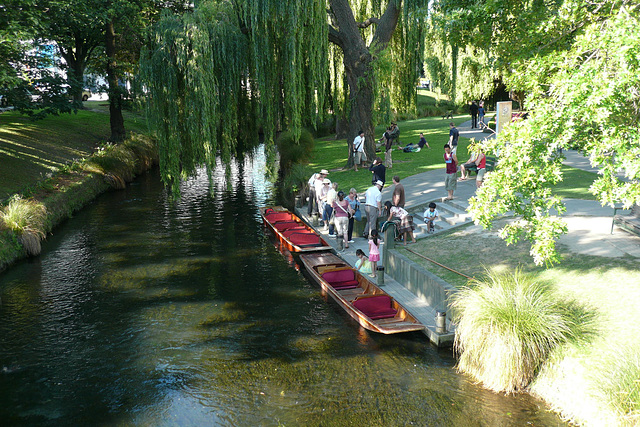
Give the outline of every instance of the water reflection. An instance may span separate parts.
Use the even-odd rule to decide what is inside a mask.
[[[4,425],[140,424],[145,425],[494,425],[560,425],[560,420],[527,396],[505,397],[484,391],[454,372],[450,351],[432,348],[421,334],[384,336],[368,333],[290,265],[294,257],[283,256],[264,233],[256,206],[269,202],[270,184],[263,179],[264,157],[258,152],[255,158],[233,163],[228,181],[220,170],[208,177],[205,172],[183,184],[181,200],[172,202],[156,174],[148,174],[123,191],[106,194],[56,231],[39,258],[20,264],[0,277],[0,366],[12,368],[0,374],[0,418]]]

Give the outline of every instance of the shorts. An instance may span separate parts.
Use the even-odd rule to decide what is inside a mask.
[[[457,175],[456,173],[452,173],[450,174],[446,174],[445,183],[445,190],[450,191],[456,190],[457,186]]]
[[[484,168],[480,169],[478,169],[477,172],[476,181],[483,181],[484,173],[485,175],[486,169]]]
[[[354,152],[354,162],[355,164],[359,164],[367,160],[366,155],[364,152],[363,152],[358,151]]]
[[[451,148],[451,152],[452,154],[456,154],[458,146],[457,144],[455,145]]]

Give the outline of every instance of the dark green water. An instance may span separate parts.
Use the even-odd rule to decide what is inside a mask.
[[[563,425],[542,403],[527,396],[502,396],[485,391],[454,371],[451,351],[434,349],[421,333],[388,337],[364,331],[293,268],[264,233],[257,207],[270,201],[270,187],[260,174],[265,162],[258,159],[234,166],[229,181],[217,174],[213,176],[214,195],[206,174],[185,184],[181,201],[172,204],[155,173],[147,174],[123,191],[107,193],[61,227],[48,240],[40,257],[20,264],[0,276],[0,425],[213,425],[236,426],[272,425],[439,426],[484,426]]]

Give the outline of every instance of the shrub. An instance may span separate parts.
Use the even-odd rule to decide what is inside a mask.
[[[452,296],[454,321],[457,325],[454,347],[459,356],[458,369],[469,374],[490,389],[499,392],[513,392],[522,390],[528,386],[537,371],[553,349],[564,343],[585,337],[590,331],[590,314],[572,302],[561,300],[549,286],[536,281],[518,270],[511,273],[487,272],[486,278],[472,281]]]
[[[293,206],[294,202],[295,196],[304,194],[307,188],[307,183],[312,173],[306,165],[294,164],[288,171],[281,181],[279,186],[281,199],[286,206]]]
[[[123,142],[122,145],[133,153],[136,159],[136,169],[135,173],[138,175],[151,168],[152,164],[157,164],[159,155],[157,142],[148,136],[140,134],[132,134],[132,136]]]
[[[296,140],[291,132],[287,131],[280,134],[277,139],[276,143],[280,157],[280,169],[283,176],[287,175],[289,170],[293,164],[298,163],[306,162],[314,148],[314,139],[312,134],[308,130],[303,129],[298,140]]]
[[[105,175],[105,180],[114,188],[121,189],[125,187],[125,183],[133,180],[137,166],[137,159],[133,152],[124,145],[114,145],[108,144],[86,161],[85,168],[89,171],[96,171]]]
[[[41,250],[41,241],[45,236],[45,231],[46,209],[42,204],[32,200],[27,200],[23,199],[19,196],[14,196],[6,207],[0,210],[0,217],[3,227],[12,231],[17,235],[19,241],[30,255],[38,255]]]

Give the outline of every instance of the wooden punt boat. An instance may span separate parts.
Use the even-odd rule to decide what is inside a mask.
[[[300,260],[314,280],[352,317],[362,326],[367,329],[379,333],[388,334],[422,330],[426,328],[394,299],[336,255],[328,252],[305,254],[300,255]]]
[[[305,253],[303,252],[326,251],[333,249],[327,242],[310,227],[306,224],[297,216],[285,208],[281,207],[262,207],[260,211],[265,224],[272,230],[283,246],[291,252]]]

